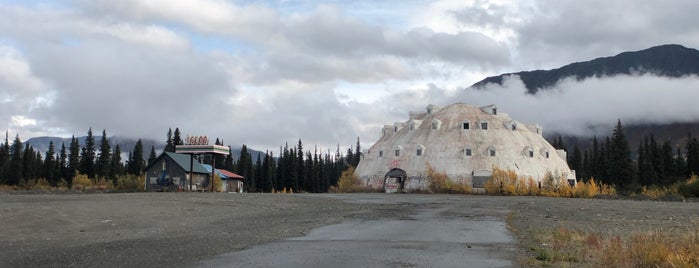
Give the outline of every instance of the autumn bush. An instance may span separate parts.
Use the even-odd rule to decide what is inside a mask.
[[[682,195],[686,197],[693,198],[699,197],[699,178],[696,174],[692,174],[688,180],[684,182],[679,185],[678,190]]]
[[[496,195],[524,195],[527,191],[528,187],[525,186],[527,182],[526,180],[522,180],[514,171],[510,170],[506,170],[494,168],[492,177],[483,185],[487,194]]]
[[[216,192],[222,192],[223,190],[223,184],[222,180],[219,175],[215,174],[214,177],[213,184],[215,193]]]
[[[367,187],[362,185],[361,180],[354,173],[355,168],[350,166],[347,170],[343,171],[340,177],[336,186],[332,186],[329,188],[329,192],[345,193],[360,192],[366,192],[371,190]]]
[[[619,236],[607,237],[601,235],[575,231],[562,228],[540,234],[537,239],[537,245],[530,248],[534,253],[532,262],[537,262],[543,266],[570,267],[580,266],[593,267],[697,267],[699,263],[699,230],[689,231],[684,235],[669,235],[662,231],[655,231],[631,234],[624,237]]]
[[[577,182],[574,187],[568,183],[567,179],[555,173],[548,173],[540,183],[529,177],[523,177],[519,176],[513,171],[494,168],[492,178],[486,182],[484,186],[486,194],[497,195],[507,195],[511,196],[520,195],[537,196],[560,197],[590,198],[599,195],[616,195],[615,189],[609,185],[599,184],[592,178],[586,182]]]
[[[82,191],[91,188],[93,185],[93,181],[89,179],[87,175],[78,173],[72,179],[72,189],[78,190]]]
[[[116,189],[126,191],[145,191],[145,176],[140,176],[132,174],[127,174],[125,175],[121,175],[116,178]]]
[[[429,163],[426,163],[426,173],[428,180],[428,187],[431,193],[437,193],[464,194],[472,193],[472,187],[465,183],[454,182],[447,176],[445,172],[439,172],[434,169]]]
[[[53,188],[46,178],[41,178],[40,179],[32,180],[26,180],[21,183],[20,184],[18,188],[20,189],[27,190],[36,190],[47,191],[52,189]]]

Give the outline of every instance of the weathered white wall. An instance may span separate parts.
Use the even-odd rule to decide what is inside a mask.
[[[516,121],[500,111],[495,114],[491,113],[495,106],[478,107],[460,103],[456,103],[443,108],[428,106],[433,111],[426,113],[411,112],[409,120],[384,127],[380,138],[364,155],[355,172],[365,183],[374,188],[383,188],[384,175],[391,169],[395,167],[405,170],[409,176],[405,186],[406,190],[426,188],[425,171],[427,162],[436,170],[447,174],[452,180],[470,184],[474,170],[490,170],[494,167],[512,170],[523,176],[529,176],[538,181],[542,180],[547,173],[559,174],[564,177],[575,178],[566,163],[563,152],[559,152],[541,136],[541,127],[526,125]],[[465,119],[470,122],[470,130],[464,130],[462,125]],[[488,122],[488,130],[480,130],[480,122]],[[467,156],[463,150],[469,145],[472,151],[472,156]],[[489,148],[496,148],[496,157],[489,156]],[[410,130],[411,120],[422,122]],[[416,155],[417,147],[424,148],[421,156]],[[440,125],[440,129],[432,129],[433,122]],[[533,149],[533,157],[529,156],[528,148]],[[395,156],[395,149],[400,149],[400,156]],[[379,156],[379,151],[383,151],[383,157]]]

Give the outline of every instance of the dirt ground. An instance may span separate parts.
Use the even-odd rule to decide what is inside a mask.
[[[0,267],[174,267],[191,266],[209,257],[288,237],[302,236],[311,229],[352,219],[371,219],[400,216],[418,209],[428,209],[436,203],[447,202],[469,207],[470,215],[452,215],[456,217],[496,217],[508,222],[523,248],[531,241],[532,234],[557,228],[609,235],[627,235],[633,232],[656,231],[660,230],[678,234],[699,228],[699,203],[620,200],[446,195],[320,194],[237,194],[181,193],[59,194],[21,194],[0,192]],[[518,254],[528,254],[524,249]]]

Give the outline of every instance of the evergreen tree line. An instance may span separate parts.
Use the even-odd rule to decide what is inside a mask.
[[[4,143],[0,143],[0,184],[11,185],[19,185],[36,179],[45,179],[54,187],[64,180],[70,187],[73,177],[79,173],[87,175],[90,179],[107,179],[115,182],[118,177],[127,174],[141,175],[147,164],[152,163],[157,157],[154,146],[152,146],[146,162],[141,138],[129,153],[127,161],[122,161],[121,156],[122,151],[118,143],[113,149],[109,143],[107,133],[104,129],[98,142],[89,128],[83,145],[74,135],[69,144],[62,143],[59,148],[51,141],[48,149],[43,155],[28,144],[22,144],[18,134],[13,142],[9,142],[7,132]],[[346,154],[342,155],[339,145],[335,154],[319,152],[317,149],[304,151],[301,139],[295,147],[286,146],[280,147],[279,157],[268,151],[263,156],[259,155],[254,161],[246,145],[242,146],[240,157],[234,162],[232,154],[225,157],[206,155],[201,161],[210,165],[213,160],[217,168],[230,170],[245,177],[245,187],[247,192],[268,192],[286,190],[313,192],[326,192],[331,185],[336,185],[341,173],[351,166],[357,166],[361,156],[359,138],[355,149],[349,148]],[[173,131],[169,128],[164,151],[175,152],[176,145],[185,144],[178,127]],[[217,138],[214,144],[223,145],[223,141]]]
[[[690,133],[684,151],[680,148],[674,149],[669,140],[659,142],[652,134],[643,138],[637,149],[637,157],[633,159],[628,141],[625,136],[622,124],[619,120],[610,137],[600,141],[594,136],[591,141],[592,146],[583,153],[575,143],[571,154],[569,151],[567,162],[570,168],[576,171],[577,179],[587,182],[591,178],[609,185],[615,185],[617,189],[628,192],[637,190],[643,186],[668,186],[686,179],[692,174],[699,174],[699,142]],[[551,143],[557,149],[567,149],[560,136]]]
[[[233,161],[232,154],[225,157],[216,156],[216,166],[232,171],[246,178],[244,184],[246,192],[269,192],[287,190],[292,190],[296,192],[327,192],[329,187],[336,184],[342,172],[350,166],[357,166],[361,157],[361,149],[358,137],[355,149],[347,148],[347,153],[343,155],[338,144],[336,152],[319,152],[316,146],[313,151],[309,150],[304,151],[303,143],[300,139],[295,147],[286,144],[279,149],[279,157],[275,157],[273,152],[267,151],[264,156],[260,153],[254,161],[246,145],[242,145],[240,156],[237,161]],[[210,164],[211,159],[203,161]]]
[[[117,177],[127,174],[141,175],[146,165],[142,142],[138,140],[124,164],[121,158],[121,147],[117,144],[113,149],[108,141],[106,130],[103,131],[98,144],[90,128],[87,133],[85,144],[81,145],[77,137],[73,136],[69,144],[62,143],[59,148],[51,141],[48,149],[43,155],[28,144],[23,145],[18,134],[10,145],[7,131],[4,142],[0,144],[0,184],[11,185],[18,185],[39,179],[45,179],[54,187],[64,180],[70,187],[73,177],[78,173],[87,175],[90,179],[107,179],[116,182]]]

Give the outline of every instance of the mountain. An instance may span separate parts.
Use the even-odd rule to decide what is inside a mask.
[[[661,76],[676,77],[699,74],[699,50],[671,44],[652,47],[644,50],[621,53],[615,56],[599,58],[589,61],[573,63],[556,69],[546,70],[525,71],[488,77],[472,85],[473,88],[482,88],[489,84],[502,84],[504,77],[510,75],[518,75],[528,90],[529,94],[535,94],[538,90],[545,89],[554,85],[563,78],[574,77],[578,80],[594,77],[650,73]]]
[[[42,136],[44,137],[34,137],[27,140],[23,143],[28,144],[43,155],[47,152],[51,141],[53,140],[55,152],[60,153],[61,144],[65,144],[67,151],[72,138],[50,137]],[[116,136],[112,136],[108,138],[111,148],[114,149],[117,143],[119,144],[123,160],[127,160],[128,153],[134,149],[137,139]],[[165,142],[148,139],[142,139],[141,138],[145,157],[148,157],[152,146],[154,146],[157,154],[158,153],[162,152],[165,146]],[[262,160],[266,153],[248,148],[248,152],[252,155],[252,161],[256,161],[258,154]],[[241,146],[231,145],[233,158],[235,162],[240,157]],[[96,148],[99,151],[99,144],[103,136],[94,136]],[[81,147],[84,146],[87,136],[80,137],[77,137],[80,143]]]

